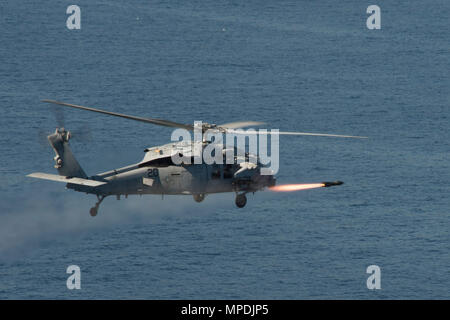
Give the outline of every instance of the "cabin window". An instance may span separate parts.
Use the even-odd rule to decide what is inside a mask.
[[[155,159],[139,164],[139,167],[144,167],[148,166],[155,167],[166,167],[175,165],[173,162],[171,157],[169,156],[167,157],[163,157]]]
[[[212,170],[211,177],[213,179],[220,179],[221,174],[220,173],[220,168],[215,168]]]

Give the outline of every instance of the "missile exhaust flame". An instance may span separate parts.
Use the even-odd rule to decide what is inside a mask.
[[[290,184],[274,186],[269,188],[271,191],[282,192],[287,192],[303,190],[316,188],[325,187],[325,183],[315,183],[313,184]]]
[[[320,183],[304,184],[288,184],[269,187],[269,190],[277,192],[288,192],[304,190],[318,188],[324,187],[328,187],[341,185],[344,183],[341,181],[337,181],[333,182],[324,182]]]

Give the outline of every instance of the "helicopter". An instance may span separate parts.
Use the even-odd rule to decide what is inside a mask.
[[[342,185],[342,181],[289,185],[276,185],[276,179],[273,173],[267,170],[267,165],[262,163],[258,155],[248,152],[242,152],[236,148],[222,150],[222,154],[218,156],[225,158],[231,153],[231,161],[225,161],[213,163],[201,163],[189,161],[174,161],[175,155],[189,160],[194,158],[195,141],[176,141],[164,145],[147,148],[143,159],[137,163],[89,176],[84,171],[74,156],[69,145],[72,134],[63,127],[58,126],[54,133],[46,136],[55,153],[54,161],[58,174],[53,174],[37,172],[26,175],[29,177],[65,183],[67,189],[97,196],[97,201],[89,212],[91,216],[97,216],[100,204],[107,196],[115,196],[119,201],[121,196],[154,194],[165,195],[192,195],[195,202],[202,202],[207,194],[232,192],[236,194],[235,203],[238,208],[244,208],[247,202],[246,194],[268,189],[275,191],[293,191]],[[240,133],[240,128],[262,125],[262,122],[250,121],[241,121],[228,123],[220,125],[205,123],[198,125],[184,124],[166,120],[134,116],[52,100],[41,100],[46,103],[118,117],[156,125],[186,130],[190,132],[200,129],[202,134],[202,139],[198,142],[201,150],[219,143],[206,138],[206,132],[227,133]],[[348,138],[366,138],[368,137],[317,133],[295,132],[278,132],[265,134],[321,136]]]

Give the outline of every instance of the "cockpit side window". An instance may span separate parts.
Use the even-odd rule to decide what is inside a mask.
[[[220,168],[218,167],[214,167],[211,174],[211,178],[214,179],[220,179],[221,174],[220,172]]]
[[[230,164],[228,164],[224,166],[224,179],[229,179],[233,178],[232,165]]]

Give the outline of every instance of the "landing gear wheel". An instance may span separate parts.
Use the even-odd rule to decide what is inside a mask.
[[[94,207],[93,206],[90,210],[90,215],[93,217],[97,215],[99,207],[101,203],[104,199],[107,196],[101,195],[97,195],[97,198],[98,200]]]
[[[238,194],[237,196],[236,194],[236,198],[235,201],[236,205],[238,208],[242,208],[246,205],[247,201],[246,195],[244,194]]]
[[[98,207],[92,207],[90,210],[90,215],[93,217],[97,215],[98,211]]]
[[[194,194],[193,197],[196,202],[202,202],[204,200],[205,196],[205,194]]]

